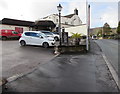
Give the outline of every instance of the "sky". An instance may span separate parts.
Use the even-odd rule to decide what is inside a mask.
[[[52,14],[54,14],[58,13],[57,7],[59,3],[63,6],[61,13],[62,16],[74,13],[74,9],[76,8],[78,9],[78,13],[81,20],[82,20],[83,24],[86,24],[86,0],[0,0],[0,20],[2,20],[4,18],[8,18],[22,20],[30,21],[34,21]],[[91,28],[97,27],[101,27],[107,22],[110,26],[111,27],[117,27],[118,25],[118,1],[120,0],[87,0],[88,4],[90,4],[91,8],[90,9],[90,16],[91,14],[90,20],[91,24],[90,25]]]

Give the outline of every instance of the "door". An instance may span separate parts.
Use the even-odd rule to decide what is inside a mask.
[[[26,43],[31,45],[32,38],[31,37],[31,32],[25,32],[23,36],[22,36]]]
[[[40,33],[37,33],[31,32],[31,41],[32,45],[42,45],[43,40],[44,40],[42,36],[41,37]]]
[[[18,32],[14,31],[12,31],[12,36],[10,37],[17,37],[15,38],[19,37],[18,34]]]

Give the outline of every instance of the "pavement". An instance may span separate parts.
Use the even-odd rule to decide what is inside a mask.
[[[8,89],[4,89],[3,87],[3,93],[16,92],[118,92],[118,88],[107,66],[104,59],[103,59],[101,50],[98,45],[94,42],[92,40],[91,45],[91,51],[86,54],[80,54],[82,53],[76,54],[62,54],[56,57],[50,61],[46,63],[42,64],[37,67],[37,69],[30,73],[21,77],[16,80],[6,84],[7,88]]]

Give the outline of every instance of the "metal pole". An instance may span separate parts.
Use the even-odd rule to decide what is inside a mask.
[[[90,24],[90,4],[89,6],[87,0],[86,3],[86,17],[87,21],[86,19],[87,27],[87,34],[86,45],[86,49],[88,52],[89,48],[89,36]]]
[[[104,36],[103,26],[102,29],[102,40]]]
[[[86,1],[86,26],[87,30],[86,43],[86,49],[88,52],[88,5],[87,0]]]
[[[61,45],[61,13],[59,11],[59,30],[60,42],[60,47]]]
[[[89,41],[89,37],[90,25],[90,4],[88,7],[88,39]]]

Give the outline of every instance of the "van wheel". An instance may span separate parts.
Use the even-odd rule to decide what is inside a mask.
[[[3,36],[2,39],[3,40],[7,40],[7,37]]]
[[[20,45],[22,46],[26,46],[26,42],[22,40],[21,42],[20,40]]]
[[[44,48],[48,48],[49,46],[50,45],[46,42],[44,42],[43,45]]]

